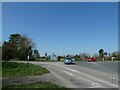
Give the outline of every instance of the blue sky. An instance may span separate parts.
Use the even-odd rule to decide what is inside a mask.
[[[19,3],[8,3],[8,2],[2,4],[2,13],[3,17],[2,22],[3,26],[2,28],[3,32],[2,39],[3,41],[8,40],[10,34],[16,33],[25,34],[32,38],[35,43],[36,43],[36,47],[39,51],[41,55],[44,55],[47,51],[48,55],[54,53],[58,55],[75,54],[83,53],[88,53],[91,55],[95,53],[98,53],[98,50],[102,48],[107,52],[113,52],[118,50],[118,8],[117,3],[113,2],[100,2],[84,2],[86,3],[81,2],[77,3],[69,2],[64,2],[58,3],[50,2],[42,3],[44,2],[31,3],[27,2]]]

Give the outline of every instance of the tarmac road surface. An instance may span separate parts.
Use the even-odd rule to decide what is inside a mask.
[[[52,73],[53,77],[57,77],[64,85],[65,86],[69,88],[118,88],[118,62],[76,62],[76,64],[74,65],[70,64],[72,65],[66,65],[62,62],[29,62],[33,64],[39,65],[46,68]]]

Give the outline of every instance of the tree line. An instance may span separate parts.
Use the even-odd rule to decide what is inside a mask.
[[[11,34],[8,41],[4,41],[3,45],[2,46],[2,60],[18,59],[21,60],[27,60],[29,54],[29,58],[32,60],[36,55],[38,57],[39,56],[39,52],[36,50],[34,50],[35,46],[35,44],[32,40],[32,39],[25,35],[17,34]]]
[[[1,48],[0,46],[0,59],[5,60],[17,59],[20,60],[27,60],[29,55],[29,60],[36,60],[40,58],[40,54],[38,50],[36,49],[35,48],[35,44],[32,40],[32,39],[25,35],[17,34],[12,34],[9,36],[9,40],[8,41],[4,41],[4,43],[3,43]],[[106,60],[104,59],[108,60],[106,59],[110,60],[112,58],[110,57],[115,57],[115,59],[120,60],[120,52],[116,52],[118,51],[111,53],[111,54],[106,52],[102,49],[98,50],[98,53],[95,54],[92,56],[100,60]],[[70,55],[73,59],[78,60],[87,60],[88,57],[92,57],[87,53],[80,53],[82,54],[77,55],[79,54],[74,55]],[[66,57],[64,56],[58,56],[58,60],[64,59]],[[45,57],[47,60],[46,56]]]
[[[107,61],[112,59],[113,56],[115,61],[116,59],[117,61],[120,60],[120,52],[116,51],[112,53],[109,53],[107,52],[103,49],[99,49],[97,53],[96,53],[91,56],[90,55],[89,53],[83,53],[72,55],[68,55],[73,59],[78,61],[82,60],[80,61],[84,60],[82,61],[89,59],[87,58],[92,57],[97,58],[95,59],[102,61],[100,60],[105,61]],[[66,57],[64,56],[58,56],[59,61],[60,59],[64,59]]]

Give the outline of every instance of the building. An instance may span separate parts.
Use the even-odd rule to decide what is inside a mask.
[[[58,58],[55,54],[54,56],[54,52],[53,55],[49,55],[48,58],[49,60],[53,60],[57,61],[58,59]]]

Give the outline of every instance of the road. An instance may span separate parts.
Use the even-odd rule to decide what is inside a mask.
[[[63,82],[64,86],[68,87],[69,88],[118,88],[118,63],[116,62],[76,62],[76,64],[74,65],[66,65],[62,62],[30,62],[30,63],[42,66],[46,68],[51,72],[53,76],[57,77],[59,80]]]

